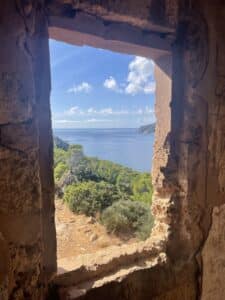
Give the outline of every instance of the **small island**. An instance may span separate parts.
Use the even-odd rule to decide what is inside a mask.
[[[150,124],[141,126],[140,128],[139,126],[138,132],[144,134],[150,134],[155,132],[155,129],[156,123],[152,123]]]

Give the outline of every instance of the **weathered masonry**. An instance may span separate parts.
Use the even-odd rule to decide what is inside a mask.
[[[225,4],[223,0],[63,0],[2,0],[0,12],[0,293],[0,300],[89,299],[143,300],[147,299],[186,300],[198,299],[209,300],[220,300],[225,298],[225,135]],[[156,110],[157,122],[153,169],[154,193],[153,211],[156,221],[152,236],[145,244],[133,249],[124,249],[117,257],[109,257],[97,265],[85,266],[56,276],[56,238],[54,220],[53,150],[49,99],[50,93],[50,79],[48,37],[78,45],[89,45],[152,58],[156,64],[155,76],[157,84],[156,97]]]

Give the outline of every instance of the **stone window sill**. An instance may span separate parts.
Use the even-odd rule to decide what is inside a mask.
[[[162,249],[162,242],[154,241],[150,238],[144,242],[135,243],[131,245],[115,246],[108,249],[101,250],[94,254],[89,254],[66,258],[58,261],[58,273],[53,281],[53,285],[57,287],[61,296],[60,299],[75,299],[83,295],[91,289],[100,287],[112,281],[119,281],[133,272],[143,269],[148,269],[156,266],[157,265],[162,265],[166,263],[166,256]]]

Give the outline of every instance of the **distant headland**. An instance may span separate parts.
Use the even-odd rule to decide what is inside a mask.
[[[138,128],[138,132],[144,134],[150,134],[155,132],[155,128],[156,124],[154,123],[150,123],[152,124],[144,125]]]

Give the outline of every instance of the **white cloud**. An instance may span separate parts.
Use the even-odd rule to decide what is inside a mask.
[[[91,107],[87,109],[87,113],[91,114],[95,112],[95,109]]]
[[[59,119],[61,120],[55,120],[54,118],[53,122],[57,124],[57,123],[60,124],[75,123],[79,123],[82,121],[77,120],[73,120],[61,119],[63,120]]]
[[[129,71],[127,79],[127,85],[125,89],[125,93],[128,94],[135,95],[139,93],[143,93],[148,94],[154,93],[155,89],[155,84],[153,80],[152,79],[153,74],[154,66],[152,61],[142,57],[136,56],[133,61],[129,64],[129,68],[128,66]]]
[[[105,88],[109,89],[116,92],[123,93],[134,96],[134,95],[142,93],[147,94],[153,94],[155,91],[155,83],[153,77],[154,65],[152,61],[143,57],[136,56],[130,63],[128,67],[128,73],[126,83],[118,84],[114,77],[110,76],[109,78],[105,80],[103,84]]]
[[[109,115],[113,114],[113,109],[109,107],[110,108],[104,108],[98,111],[100,112],[97,112],[104,115],[105,113],[105,115]]]
[[[97,123],[106,122],[110,122],[113,120],[105,119],[101,119],[91,118],[93,119],[89,119],[85,122],[90,123]]]
[[[64,115],[72,116],[73,115],[80,114],[80,110],[78,106],[73,106],[75,107],[72,107],[64,113],[66,114]]]
[[[120,92],[120,89],[117,83],[117,82],[114,77],[110,76],[109,78],[104,81],[103,86],[108,89],[118,92]]]
[[[56,128],[76,128],[76,127],[80,128],[84,128],[88,126],[99,126],[100,124],[104,126],[105,126],[111,122],[113,122],[113,120],[107,119],[89,118],[91,119],[74,120],[68,119],[59,119],[57,120],[53,119],[53,127]]]
[[[85,110],[80,109],[78,106],[73,106],[63,113],[63,116],[70,116],[68,117],[77,116],[83,116],[81,117],[90,116],[107,116],[111,115],[112,116],[131,115],[154,115],[154,110],[147,106],[144,108],[139,108],[130,110],[126,109],[123,109],[115,110],[110,107],[108,107],[100,109],[99,110],[92,107],[89,108]]]
[[[88,93],[92,90],[92,86],[88,83],[86,82],[82,82],[82,83],[78,85],[74,85],[73,87],[69,88],[67,92],[70,93],[77,93],[81,92]]]
[[[74,106],[65,111],[58,114],[54,114],[53,121],[53,126],[56,128],[73,128],[77,127],[82,128],[90,126],[91,127],[96,126],[105,127],[103,126],[114,127],[114,126],[118,127],[122,126],[123,127],[129,126],[129,124],[136,124],[136,126],[153,121],[155,120],[154,114],[154,110],[150,106],[142,107],[135,107],[128,109],[113,109],[112,107],[108,107],[99,109],[92,107],[86,109],[82,109],[78,106]]]
[[[145,112],[148,114],[154,114],[154,109],[153,109],[148,106],[145,107]]]
[[[149,83],[145,85],[144,89],[144,93],[147,94],[153,94],[154,93],[156,89],[156,85],[154,81],[150,82]]]

